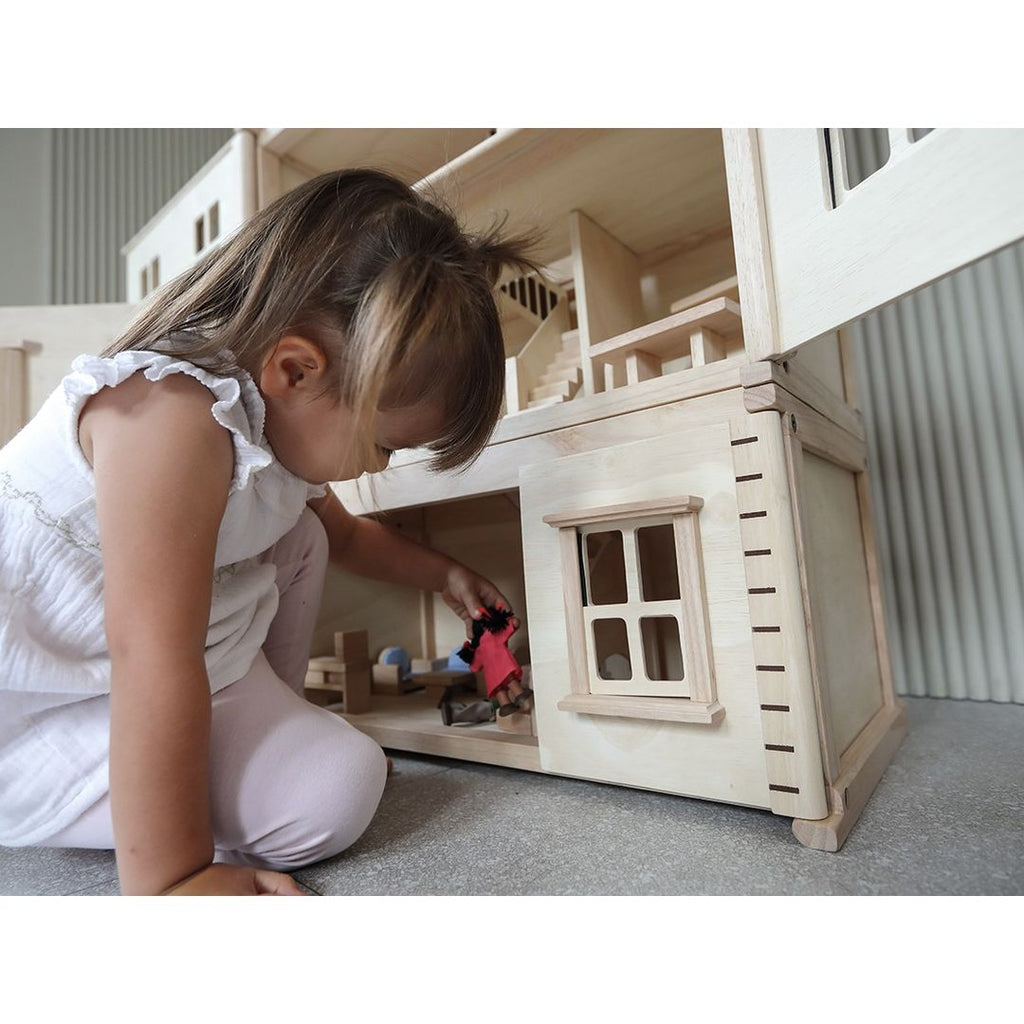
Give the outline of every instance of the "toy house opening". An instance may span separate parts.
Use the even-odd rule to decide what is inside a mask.
[[[483,227],[499,208],[510,212],[509,227],[542,231],[543,243],[536,255],[543,268],[542,278],[511,277],[502,282],[498,298],[506,344],[506,413],[512,415],[568,402],[743,355],[738,286],[721,131],[614,132],[580,131],[570,151],[545,152],[546,137],[490,168],[482,152],[473,186],[459,192],[470,228]],[[512,183],[507,162],[529,161],[532,181],[528,191]],[[442,174],[436,184],[443,190],[449,182]]]
[[[493,716],[484,721],[445,723],[437,696],[453,682],[459,683],[451,699],[463,705],[487,700],[481,672],[475,682],[467,664],[456,656],[467,639],[466,625],[437,593],[356,577],[330,566],[312,647],[313,656],[333,654],[335,633],[366,631],[368,656],[372,665],[371,700],[369,710],[347,715],[352,724],[374,736],[385,747],[456,756],[468,745],[475,760],[486,743],[537,747],[535,729],[530,711],[509,716],[514,722]],[[529,624],[526,603],[518,490],[380,513],[373,517],[412,539],[448,555],[491,581],[504,596],[521,624],[507,646],[524,670],[524,682],[530,679]],[[343,711],[339,705],[324,701],[333,710]]]

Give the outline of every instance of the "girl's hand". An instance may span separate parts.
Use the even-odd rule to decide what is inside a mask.
[[[224,864],[212,864],[167,890],[161,895],[176,895],[205,896],[306,895],[289,875],[272,871]]]
[[[461,565],[454,563],[447,573],[444,587],[441,591],[441,595],[446,604],[465,622],[467,637],[472,637],[472,624],[474,620],[480,618],[480,607],[502,605],[508,608],[510,604],[491,582]]]

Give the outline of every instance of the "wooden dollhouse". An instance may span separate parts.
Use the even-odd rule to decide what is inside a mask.
[[[1022,133],[892,130],[890,163],[852,188],[845,174],[841,133],[833,130],[641,129],[386,130],[261,129],[226,152],[254,154],[244,177],[258,207],[321,170],[361,164],[406,168],[406,179],[450,202],[471,230],[508,215],[508,229],[543,229],[542,277],[505,280],[498,291],[507,356],[505,415],[480,460],[462,474],[429,474],[425,452],[402,452],[377,480],[334,485],[349,510],[382,518],[495,580],[523,622],[511,648],[530,670],[536,705],[527,729],[485,722],[463,730],[445,726],[428,690],[371,694],[369,710],[339,712],[383,746],[757,807],[791,818],[797,839],[814,849],[839,849],[907,729],[890,675],[869,499],[865,439],[844,323],[1024,235],[1024,216],[1014,190],[1024,159]],[[463,642],[462,624],[435,597],[330,571],[313,655],[331,654],[335,631],[367,631],[370,658],[399,645],[429,668]]]

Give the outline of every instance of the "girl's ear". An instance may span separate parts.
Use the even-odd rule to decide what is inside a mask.
[[[326,371],[326,358],[321,348],[314,341],[299,335],[285,335],[265,358],[260,373],[259,387],[262,393],[277,398],[285,398],[301,395],[305,396],[317,393],[322,389],[323,376]]]

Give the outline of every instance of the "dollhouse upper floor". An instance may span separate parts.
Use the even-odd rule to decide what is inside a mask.
[[[252,213],[290,189],[323,172],[348,166],[375,166],[394,173],[422,192],[449,203],[467,230],[481,232],[502,221],[507,232],[539,234],[541,242],[533,254],[541,275],[503,279],[497,291],[507,360],[504,416],[491,441],[494,445],[740,385],[740,370],[764,356],[747,343],[751,325],[762,337],[767,329],[755,301],[746,315],[741,291],[757,274],[758,252],[737,259],[744,182],[729,156],[730,134],[716,129],[239,129],[232,138],[125,248],[131,301],[138,301],[230,235]],[[398,454],[395,467],[424,462],[428,453]],[[842,388],[838,362],[833,358],[823,372]],[[398,496],[377,496],[390,508],[402,503]]]

